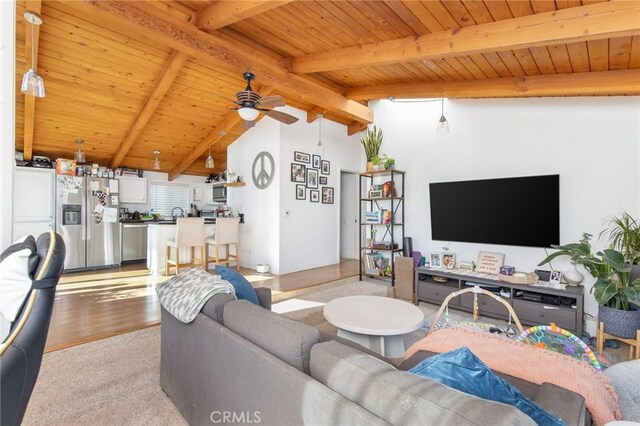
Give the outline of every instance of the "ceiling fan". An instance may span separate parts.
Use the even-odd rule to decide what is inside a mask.
[[[238,106],[230,109],[236,110],[244,122],[245,128],[253,127],[260,113],[262,113],[269,117],[286,124],[291,124],[297,122],[298,118],[286,113],[274,110],[272,108],[281,106],[285,106],[284,98],[279,95],[263,97],[252,89],[251,85],[251,81],[255,79],[255,75],[250,72],[245,72],[242,77],[247,83],[246,88],[242,91],[236,93],[236,100],[226,99],[232,102]]]

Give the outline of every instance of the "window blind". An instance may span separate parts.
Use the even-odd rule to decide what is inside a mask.
[[[181,207],[185,213],[188,211],[189,201],[189,185],[183,185],[156,183],[149,183],[149,203],[150,213],[154,214],[156,213],[165,216],[171,216],[171,212],[174,207]]]

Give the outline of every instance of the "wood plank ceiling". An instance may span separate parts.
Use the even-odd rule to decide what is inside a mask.
[[[593,0],[305,1],[242,1],[172,0],[136,2],[111,0],[52,1],[22,0],[17,2],[16,67],[16,149],[56,158],[73,156],[75,138],[83,137],[88,161],[116,167],[121,165],[151,170],[154,149],[161,150],[162,169],[173,178],[180,174],[209,175],[204,163],[210,143],[217,171],[226,168],[226,147],[246,131],[226,100],[244,87],[241,72],[249,69],[257,74],[256,90],[284,95],[288,105],[308,111],[308,122],[323,111],[328,119],[344,124],[350,133],[360,130],[373,118],[365,100],[392,97],[452,97],[461,98],[527,96],[640,95],[640,1],[604,2]],[[22,17],[25,10],[39,9],[44,21],[36,38],[38,70],[45,80],[47,97],[26,102],[18,87],[23,73],[30,65],[31,34]],[[220,129],[229,133],[219,140]]]

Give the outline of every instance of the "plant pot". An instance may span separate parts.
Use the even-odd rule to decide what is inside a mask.
[[[563,273],[563,276],[568,285],[575,286],[579,285],[584,279],[583,274],[578,271],[574,262],[571,266],[567,271]]]
[[[634,304],[630,303],[630,311],[625,311],[605,306],[599,306],[598,315],[598,321],[604,323],[604,331],[615,336],[630,339],[635,338],[637,330],[640,329],[640,307]]]
[[[395,169],[395,165],[391,165],[384,168],[387,170],[393,170]]]
[[[366,163],[366,170],[367,172],[371,172],[375,169],[373,169],[374,165],[373,167],[373,162],[370,161]]]
[[[381,171],[385,170],[384,166],[382,165],[373,165],[373,171]]]

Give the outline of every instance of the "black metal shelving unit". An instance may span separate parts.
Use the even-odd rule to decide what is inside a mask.
[[[391,282],[391,286],[395,287],[395,277],[394,262],[395,256],[403,251],[402,245],[405,235],[405,211],[404,206],[405,184],[405,172],[397,169],[359,173],[359,180],[359,279],[365,276],[387,280]],[[391,271],[391,276],[367,273],[364,269],[364,256],[374,252],[378,252],[384,255],[388,253]],[[390,223],[365,223],[364,211],[373,211],[375,206],[378,210],[387,209],[391,211]],[[369,188],[375,184],[383,184],[391,181],[392,188],[390,196],[386,197],[374,198],[369,198]],[[386,241],[390,244],[390,248],[382,248],[368,247],[365,242],[367,234],[372,235],[371,239],[375,241],[375,235],[379,229],[385,230],[380,241]],[[394,249],[394,244],[399,245]],[[387,236],[391,240],[386,240]]]

